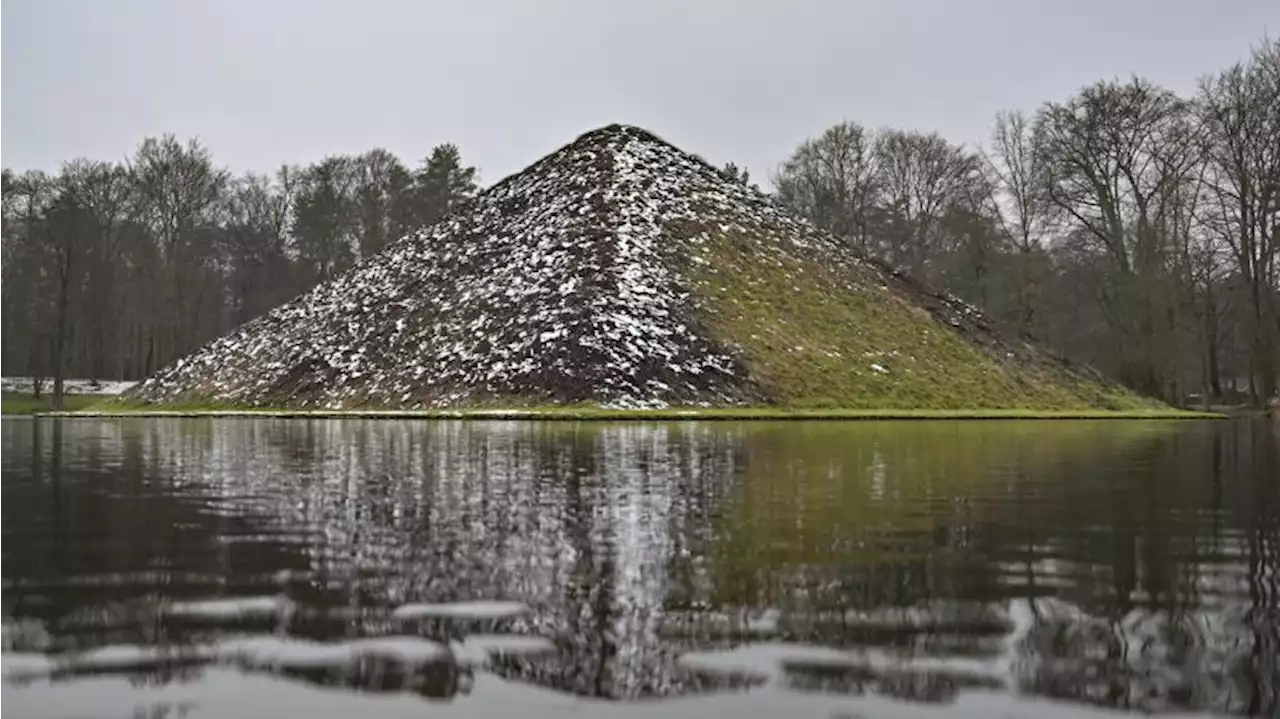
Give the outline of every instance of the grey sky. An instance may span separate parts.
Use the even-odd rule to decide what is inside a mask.
[[[1265,34],[1280,33],[1280,4],[1274,0],[1083,0],[1043,2],[1028,0],[807,1],[721,0],[468,0],[453,2],[370,0],[4,0],[2,24],[2,149],[4,167],[50,169],[75,156],[122,160],[148,135],[198,136],[231,170],[260,170],[383,146],[413,164],[438,142],[456,142],[489,185],[591,128],[611,122],[636,123],[713,162],[737,161],[760,179],[803,139],[846,117],[868,125],[936,129],[955,141],[983,142],[995,110],[1061,99],[1089,81],[1135,73],[1187,92],[1200,75],[1232,64]]]

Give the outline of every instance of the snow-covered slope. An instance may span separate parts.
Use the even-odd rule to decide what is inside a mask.
[[[834,292],[876,292],[901,304],[909,281],[872,262],[856,259],[829,236],[784,212],[759,192],[725,178],[715,168],[638,128],[615,125],[593,131],[486,191],[444,221],[399,241],[333,280],[243,326],[152,376],[126,395],[133,401],[317,407],[391,406],[432,407],[507,404],[591,403],[623,407],[754,404],[793,400],[756,376],[760,360],[716,321],[718,297],[707,297],[707,277],[717,275],[726,236],[736,238],[742,261],[781,266],[801,260],[835,270]],[[915,307],[941,333],[955,336],[989,356],[992,335],[975,309],[934,293]]]

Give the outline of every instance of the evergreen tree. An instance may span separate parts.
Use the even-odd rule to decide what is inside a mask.
[[[417,202],[417,216],[421,225],[428,225],[438,221],[478,192],[476,167],[463,165],[459,148],[451,142],[434,147],[415,177],[415,191]]]

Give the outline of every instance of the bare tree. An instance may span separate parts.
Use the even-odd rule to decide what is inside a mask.
[[[285,167],[271,176],[245,175],[232,182],[201,144],[168,136],[144,140],[127,165],[83,160],[68,163],[55,179],[38,172],[18,174],[5,169],[3,180],[3,258],[0,262],[5,373],[34,376],[38,392],[59,368],[79,376],[133,378],[143,376],[232,327],[265,312],[445,212],[475,193],[475,169],[463,165],[456,146],[439,145],[420,172],[412,174],[396,157],[381,149],[353,157],[332,157],[305,167]]]
[[[1168,280],[1169,239],[1163,224],[1174,189],[1192,175],[1203,153],[1188,102],[1139,78],[1124,84],[1102,82],[1086,88],[1065,103],[1048,103],[1040,112],[1036,130],[1049,177],[1049,199],[1080,227],[1107,258],[1111,275],[1100,300],[1110,322],[1122,335],[1120,374],[1129,385],[1153,396],[1168,397],[1166,353],[1161,344],[1167,341],[1173,289]]]
[[[1037,308],[1035,260],[1053,230],[1056,217],[1055,207],[1048,194],[1048,174],[1041,154],[1037,153],[1033,121],[1020,111],[1002,111],[997,114],[992,134],[992,150],[982,154],[994,182],[994,215],[1004,236],[1016,252],[1015,305],[1018,326],[1025,332],[1034,328]]]
[[[952,189],[953,194],[936,223],[937,243],[933,250],[938,265],[931,274],[935,277],[948,277],[947,285],[981,306],[991,308],[998,305],[993,295],[1001,279],[996,275],[1000,268],[1000,257],[1007,253],[1008,242],[999,225],[995,199],[995,178],[981,166],[979,170],[966,175]]]
[[[883,200],[886,208],[901,218],[904,232],[894,241],[893,254],[894,260],[923,275],[931,258],[940,248],[939,223],[953,205],[964,201],[973,181],[980,172],[980,163],[977,156],[958,146],[950,144],[937,133],[892,130],[881,133],[877,139],[875,149]]]
[[[1,335],[10,338],[8,342],[0,344],[5,372],[16,371],[19,357],[15,352],[15,339],[28,333],[27,321],[28,313],[11,310],[31,299],[24,291],[26,287],[20,265],[26,247],[20,229],[16,200],[17,176],[6,167],[0,177],[0,301],[6,309],[0,316]]]
[[[873,152],[874,136],[857,123],[843,122],[828,129],[818,138],[806,140],[787,161],[779,167],[772,178],[780,202],[794,211],[809,218],[816,224],[847,240],[860,251],[870,254],[877,254],[871,227],[878,200],[879,180],[876,156]]]
[[[1250,59],[1202,81],[1198,101],[1201,120],[1209,135],[1209,171],[1205,178],[1213,199],[1208,221],[1218,236],[1230,247],[1235,267],[1247,289],[1250,314],[1251,367],[1250,382],[1254,403],[1263,403],[1277,391],[1277,366],[1280,362],[1280,314],[1277,310],[1277,254],[1280,250],[1280,143],[1280,41],[1270,41],[1255,49]]]
[[[58,180],[59,189],[84,216],[83,231],[86,252],[84,274],[84,322],[89,340],[86,345],[90,359],[90,377],[97,378],[106,375],[107,341],[120,334],[121,307],[113,307],[113,299],[117,296],[116,287],[120,243],[135,206],[133,188],[126,168],[116,164],[80,159],[65,165]]]
[[[288,236],[290,215],[293,203],[291,173],[286,167],[274,177],[247,174],[230,183],[226,194],[224,215],[221,235],[227,273],[229,311],[232,325],[248,321],[287,299],[292,293],[292,285],[289,281]]]
[[[55,185],[49,176],[39,171],[29,171],[15,176],[8,172],[4,189],[5,231],[4,276],[3,283],[6,299],[22,301],[23,311],[19,315],[10,310],[5,312],[6,319],[18,320],[9,327],[27,338],[21,345],[27,372],[34,380],[34,394],[38,399],[42,392],[44,378],[49,375],[48,354],[49,326],[53,323],[54,312],[51,299],[54,280],[44,224],[48,212],[56,198]],[[11,333],[5,347],[16,346]]]
[[[148,138],[140,145],[132,164],[131,171],[138,194],[139,219],[157,245],[159,266],[151,268],[150,323],[146,368],[147,373],[169,359],[193,348],[198,342],[199,315],[212,310],[205,305],[212,293],[210,259],[214,255],[211,231],[228,176],[225,170],[215,167],[208,150],[194,139],[183,145],[171,134],[158,139]]]
[[[51,350],[51,361],[53,381],[52,409],[61,410],[63,406],[69,344],[76,320],[72,314],[72,301],[84,285],[84,279],[89,273],[89,263],[101,233],[99,212],[114,209],[89,203],[103,200],[104,193],[97,178],[109,176],[91,163],[78,161],[67,164],[52,184],[53,199],[40,221],[42,239],[46,243],[49,273],[53,281],[54,327]]]
[[[353,162],[353,170],[355,174],[354,201],[359,227],[358,245],[362,259],[379,251],[388,243],[410,229],[401,226],[394,207],[410,189],[412,180],[408,171],[393,154],[378,147],[355,158]]]

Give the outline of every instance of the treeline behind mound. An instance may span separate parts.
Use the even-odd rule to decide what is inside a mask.
[[[1140,409],[1159,405],[1134,395],[1086,367],[1070,364],[1023,338],[996,330],[979,310],[841,245],[837,239],[786,213],[757,191],[638,128],[614,125],[591,132],[494,186],[441,222],[401,240],[327,283],[241,327],[152,376],[124,396],[129,402],[302,408],[539,406],[588,404],[622,408],[755,405],[895,409]]]

